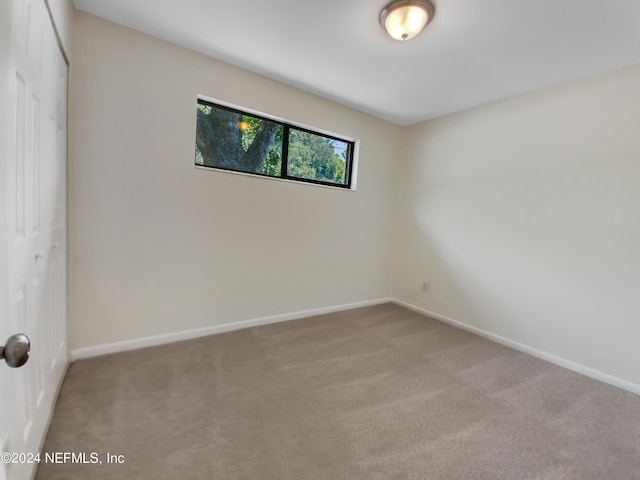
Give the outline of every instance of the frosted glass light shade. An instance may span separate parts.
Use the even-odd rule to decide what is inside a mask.
[[[381,12],[379,19],[381,24],[392,38],[402,41],[411,39],[418,35],[433,17],[434,11],[433,5],[429,2],[425,0],[396,0],[387,5]]]

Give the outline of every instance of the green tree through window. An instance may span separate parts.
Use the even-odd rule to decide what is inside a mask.
[[[195,161],[197,165],[268,176],[350,188],[350,180],[354,142],[316,132],[296,126],[250,114],[234,109],[198,100]]]

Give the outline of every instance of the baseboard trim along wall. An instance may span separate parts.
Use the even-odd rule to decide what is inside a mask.
[[[631,392],[640,395],[640,385],[628,381],[546,352],[509,339],[440,314],[425,309],[397,299],[393,299],[392,302],[398,305],[461,329],[488,339],[511,348],[544,360],[611,385]]]
[[[463,322],[428,310],[395,298],[383,298],[378,299],[276,315],[177,332],[72,350],[70,353],[72,361],[125,351],[154,346],[236,330],[292,320],[330,313],[391,302],[413,311],[525,353],[622,389],[640,395],[640,385],[628,381],[591,368],[566,359],[475,327]]]
[[[393,302],[392,298],[384,298],[380,299],[369,300],[334,306],[313,309],[228,323],[201,328],[175,332],[96,346],[71,350],[70,355],[72,361],[115,353],[125,351],[154,346],[206,336],[236,330],[309,317],[357,308]]]

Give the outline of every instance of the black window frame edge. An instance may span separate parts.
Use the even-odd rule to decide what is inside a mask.
[[[207,170],[211,170],[271,179],[289,182],[302,183],[329,188],[335,188],[345,191],[356,191],[357,164],[359,151],[359,140],[288,120],[251,109],[201,95],[197,95],[197,105],[205,105],[255,117],[264,120],[279,124],[283,127],[283,135],[288,134],[290,128],[346,143],[350,152],[350,159],[347,166],[347,184],[341,184],[286,175],[286,169],[285,154],[287,149],[283,144],[283,154],[281,174],[277,176],[269,175],[261,173],[249,172],[221,167],[216,167],[194,164],[195,168]]]

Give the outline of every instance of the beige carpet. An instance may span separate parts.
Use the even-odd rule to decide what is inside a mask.
[[[41,463],[37,480],[110,479],[291,479],[338,480],[343,479],[604,480],[640,479],[640,397],[504,347],[391,304],[387,304],[217,335],[201,339],[75,362],[67,373],[44,448],[45,452],[72,452],[97,453],[103,464]],[[106,453],[124,455],[124,464],[105,464]]]

